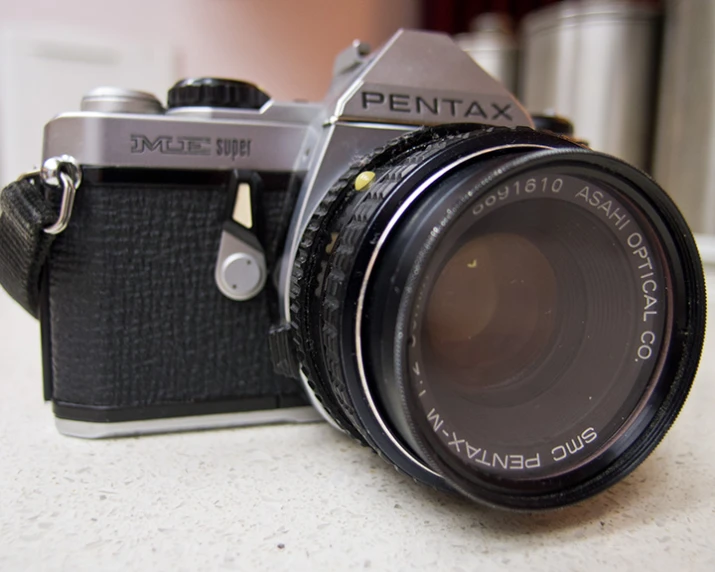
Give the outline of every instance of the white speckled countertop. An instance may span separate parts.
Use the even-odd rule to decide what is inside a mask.
[[[324,424],[262,427],[89,442],[58,435],[49,405],[42,403],[38,325],[0,291],[0,570],[180,570],[340,570],[347,569],[459,571],[522,570],[537,571],[572,570],[715,570],[715,338],[710,334],[696,385],[676,425],[654,454],[631,476],[599,497],[560,511],[530,515],[492,511],[427,490],[395,472],[368,449],[362,448]]]

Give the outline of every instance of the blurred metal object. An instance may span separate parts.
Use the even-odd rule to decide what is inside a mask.
[[[709,0],[671,0],[666,5],[665,39],[653,171],[655,177],[672,196],[695,232],[700,233],[715,234],[715,59],[715,3]]]
[[[701,258],[703,262],[706,266],[715,267],[715,234],[695,234],[696,240]]]
[[[529,111],[538,114],[548,110],[569,118],[574,123],[576,136],[589,141],[594,149],[612,154],[643,168],[648,166],[656,88],[655,81],[657,60],[658,10],[648,3],[619,0],[572,0],[552,5],[527,15],[523,22],[520,97]]]
[[[99,87],[91,90],[83,96],[80,107],[82,111],[93,111],[111,113],[126,113],[149,114],[163,113],[164,109],[160,101],[152,94],[146,92],[114,87]]]
[[[476,62],[493,77],[498,80],[510,91],[515,91],[517,76],[518,46],[513,30],[512,19],[505,13],[485,13],[474,18],[471,23],[469,33],[455,35],[455,41]]]
[[[548,114],[537,115],[533,115],[532,119],[534,123],[534,128],[541,131],[548,131],[555,134],[567,137],[572,138],[574,134],[574,127],[572,122],[565,118],[552,113],[546,113]]]
[[[361,64],[369,54],[371,50],[370,45],[356,38],[349,47],[345,49],[336,56],[333,67],[333,77],[347,72],[355,68]]]

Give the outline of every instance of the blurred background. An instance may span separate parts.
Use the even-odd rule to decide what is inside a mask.
[[[400,27],[435,30],[451,34],[472,57],[519,96],[531,113],[564,116],[574,122],[576,138],[649,171],[673,196],[700,237],[705,256],[715,256],[709,235],[715,235],[715,78],[715,0],[354,0],[350,2],[327,0],[124,0],[120,2],[29,0],[20,3],[0,0],[0,178],[3,185],[41,159],[42,125],[59,112],[77,110],[83,93],[99,85],[115,85],[153,92],[162,97],[175,80],[189,76],[235,77],[257,83],[276,99],[320,99],[329,84],[334,56],[357,37],[376,48]]]

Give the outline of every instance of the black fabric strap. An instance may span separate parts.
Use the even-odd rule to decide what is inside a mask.
[[[27,177],[9,184],[0,195],[0,285],[26,310],[37,319],[39,311],[39,298],[40,276],[55,236],[43,232],[46,228],[54,223],[57,215],[45,195],[45,189],[40,181],[39,177]]]

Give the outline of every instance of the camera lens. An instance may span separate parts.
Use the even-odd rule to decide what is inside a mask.
[[[616,159],[582,149],[551,135],[505,129],[486,132],[431,134],[424,143],[417,134],[397,151],[365,160],[347,179],[369,167],[377,181],[367,193],[337,192],[310,242],[312,270],[302,274],[305,305],[294,304],[304,339],[318,340],[301,353],[315,392],[343,427],[376,449],[405,472],[433,486],[455,490],[484,503],[518,509],[548,508],[575,502],[598,492],[632,471],[658,443],[681,409],[696,370],[704,335],[704,284],[702,270],[690,232],[668,197],[649,177]]]
[[[530,237],[520,233],[497,230],[463,239],[442,266],[432,285],[425,305],[421,337],[429,354],[429,368],[466,397],[479,394],[484,398],[518,385],[524,371],[534,367],[554,341],[557,297],[556,276],[552,264],[539,246],[538,237]]]
[[[447,226],[414,283],[415,297],[408,310],[410,343],[405,354],[409,375],[402,381],[405,404],[409,403],[416,423],[424,426],[418,440],[460,473],[520,480],[535,481],[543,491],[544,479],[584,466],[587,460],[599,456],[653,389],[651,381],[667,331],[669,278],[663,269],[662,248],[639,210],[611,187],[591,177],[564,174],[569,167],[529,170],[499,184]],[[483,175],[477,174],[456,184],[468,192]],[[543,187],[517,194],[517,187]]]

